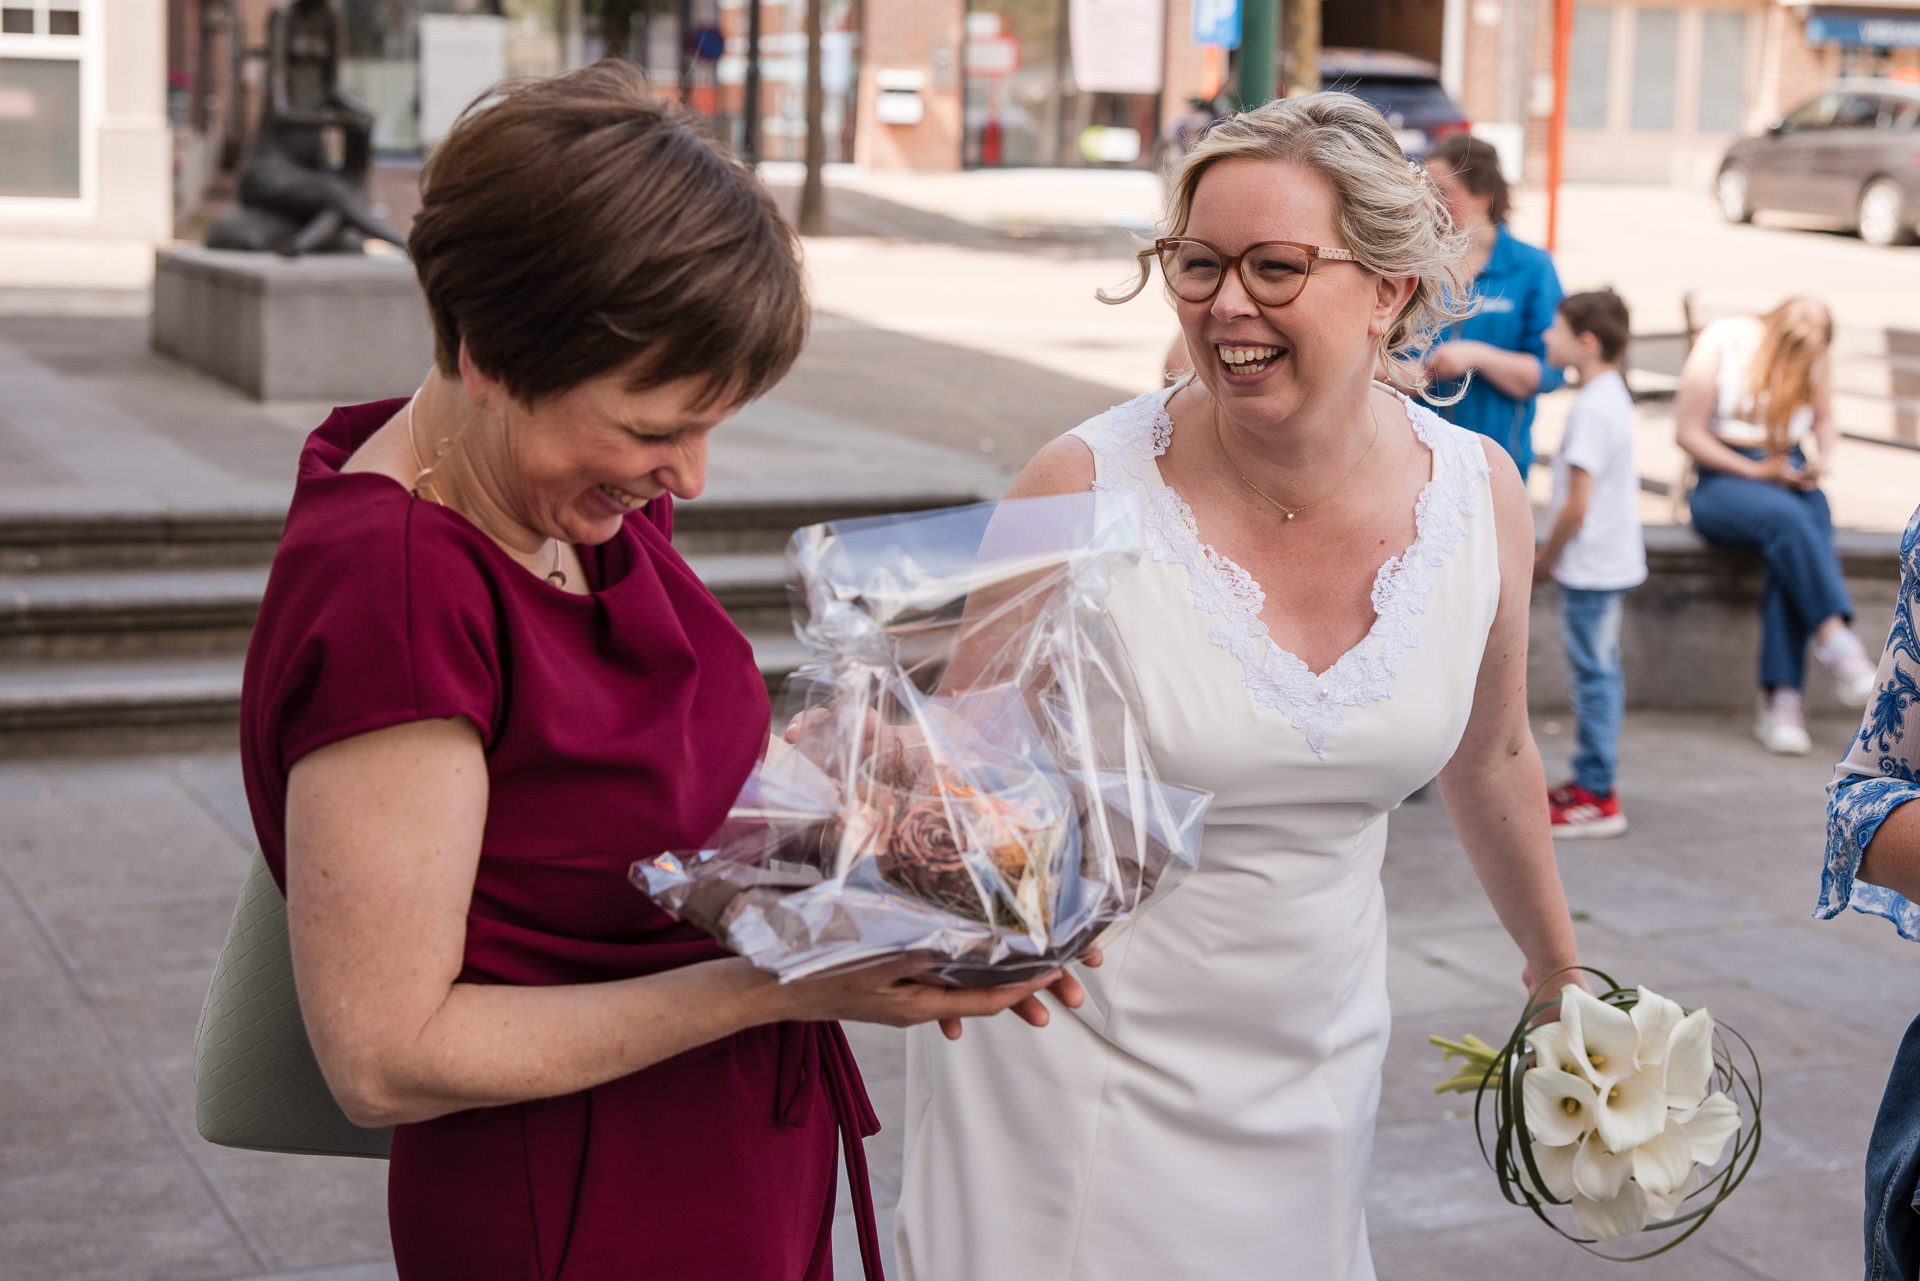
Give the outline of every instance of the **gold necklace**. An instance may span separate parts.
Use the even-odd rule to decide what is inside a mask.
[[[1320,499],[1300,507],[1290,507],[1273,498],[1258,487],[1239,469],[1225,448],[1219,429],[1219,416],[1217,408],[1213,420],[1217,445],[1222,455],[1245,485],[1263,500],[1282,511],[1289,523],[1299,514],[1325,503],[1354,475],[1370,453],[1380,434],[1380,423],[1369,392],[1369,411],[1375,428],[1367,447],[1345,475]]]
[[[414,423],[413,412],[414,400],[410,398],[405,408],[406,420],[405,431],[412,456],[418,471],[409,492],[416,498],[427,497],[442,507],[447,507],[445,501],[431,486],[430,478],[432,471],[451,449],[454,437],[445,437],[436,444],[434,462],[428,465],[423,462],[413,430]],[[544,575],[544,580],[556,587],[565,588],[568,578],[562,567],[562,551],[560,540],[551,539],[554,545],[554,567]]]

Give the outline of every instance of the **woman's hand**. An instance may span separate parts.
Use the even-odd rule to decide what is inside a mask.
[[[780,1017],[810,1020],[846,1020],[905,1027],[938,1020],[948,1040],[960,1037],[962,1019],[990,1016],[1009,1009],[1034,1027],[1045,1026],[1050,1015],[1037,993],[1048,988],[1070,1009],[1084,1001],[1084,990],[1073,976],[1059,969],[1022,982],[986,988],[954,988],[927,981],[924,977],[938,962],[923,956],[902,958],[840,974],[797,981],[779,989],[786,1009]],[[1082,956],[1083,963],[1099,964],[1097,948]]]
[[[1802,492],[1813,487],[1814,483],[1801,468],[1795,465],[1788,455],[1770,455],[1753,463],[1752,478]]]
[[[1062,971],[1046,988],[1068,1009],[1077,1009],[1085,1000],[1084,986],[1070,973]],[[1011,1007],[1016,1015],[1034,1027],[1045,1027],[1050,1019],[1050,1013],[1036,992],[1026,997]],[[1085,949],[1077,959],[1081,965],[1091,968],[1097,967],[1102,963],[1103,955],[1097,944]],[[950,1040],[958,1040],[962,1031],[960,1019],[941,1019],[941,1032]]]
[[[1462,377],[1479,366],[1477,349],[1483,345],[1466,339],[1440,343],[1430,350],[1425,362],[1428,371],[1434,378],[1450,380]]]

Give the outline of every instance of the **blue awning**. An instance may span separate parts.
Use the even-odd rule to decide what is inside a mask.
[[[1805,38],[1809,45],[1837,45],[1853,48],[1920,48],[1920,10],[1900,10],[1868,12],[1816,8],[1805,22]]]

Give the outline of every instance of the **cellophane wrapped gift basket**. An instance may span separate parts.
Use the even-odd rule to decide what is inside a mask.
[[[930,959],[929,977],[964,987],[1014,982],[1058,967],[1164,894],[1194,862],[1209,793],[1160,781],[1150,760],[1125,655],[1105,608],[1109,584],[1141,556],[1140,507],[1134,497],[1093,492],[836,522],[800,529],[788,548],[788,581],[798,635],[811,657],[788,682],[774,723],[778,732],[707,849],[664,853],[634,865],[633,880],[664,907],[784,981],[914,954]]]

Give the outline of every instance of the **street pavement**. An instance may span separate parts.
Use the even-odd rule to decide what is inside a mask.
[[[390,1279],[380,1163],[222,1151],[198,1140],[191,1125],[191,1029],[253,841],[230,743],[160,751],[106,741],[85,752],[0,760],[0,1277],[55,1281],[265,1277],[325,1281]],[[1823,832],[1821,789],[1852,727],[1818,721],[1814,755],[1794,761],[1761,753],[1737,719],[1649,712],[1627,716],[1622,787],[1634,828],[1619,841],[1565,845],[1560,858],[1587,960],[1691,1004],[1704,1003],[1750,1038],[1767,1069],[1766,1145],[1749,1183],[1700,1235],[1638,1276],[1823,1281],[1858,1276],[1861,1154],[1894,1045],[1919,1006],[1915,950],[1877,919],[1811,923]],[[927,183],[838,173],[835,232],[806,245],[817,310],[812,344],[786,383],[715,439],[714,489],[747,495],[781,483],[911,487],[930,475],[992,489],[1046,439],[1155,381],[1173,326],[1157,288],[1117,309],[1092,296],[1128,276],[1128,231],[1152,216],[1158,190],[1131,174],[1049,183],[1044,175],[957,175]],[[1380,1276],[1395,1281],[1518,1269],[1574,1279],[1617,1275],[1500,1201],[1473,1143],[1464,1100],[1429,1090],[1446,1071],[1426,1035],[1501,1032],[1519,1003],[1519,958],[1495,922],[1435,799],[1395,814],[1386,865],[1395,1025],[1384,1086],[1369,1212]],[[147,353],[137,298],[0,296],[0,507],[245,505],[285,497],[299,444],[325,405],[261,405]],[[1875,250],[1822,232],[1721,226],[1697,194],[1590,188],[1569,190],[1562,271],[1570,286],[1612,280],[1653,328],[1670,325],[1680,288],[1819,287],[1840,306],[1889,324],[1920,282],[1920,250]],[[1841,524],[1898,529],[1920,490],[1914,455],[1850,444],[1833,485]],[[902,1092],[900,1037],[877,1028],[853,1029],[885,1131],[869,1144],[884,1219],[897,1193]],[[1642,406],[1642,475],[1663,480],[1676,463],[1659,405]],[[1570,725],[1536,721],[1552,777],[1564,774]],[[1567,397],[1544,402],[1540,438],[1550,448]],[[837,1241],[842,1276],[857,1275],[844,1230]]]
[[[287,1281],[374,1281],[389,1277],[381,1162],[226,1151],[198,1140],[191,1121],[192,1027],[253,842],[234,752],[218,750],[0,760],[0,1276],[45,1281],[272,1277]],[[1885,922],[1851,915],[1827,924],[1807,919],[1818,884],[1823,821],[1821,788],[1852,727],[1817,722],[1811,758],[1771,758],[1725,718],[1635,712],[1625,722],[1622,788],[1633,827],[1621,840],[1563,844],[1559,856],[1586,961],[1710,1010],[1750,1039],[1765,1069],[1765,1144],[1749,1181],[1696,1238],[1636,1275],[1697,1281],[1835,1281],[1858,1276],[1862,1152],[1888,1065],[1905,1024],[1920,1008],[1915,952]],[[1500,1199],[1474,1144],[1467,1100],[1430,1091],[1447,1074],[1428,1034],[1499,1036],[1521,1003],[1520,957],[1499,928],[1436,799],[1413,800],[1392,817],[1386,867],[1393,1021],[1368,1212],[1382,1281],[1525,1271],[1575,1280],[1625,1275],[1582,1254]],[[885,1226],[898,1191],[903,1083],[900,1033],[857,1026],[853,1038],[885,1128],[868,1146]],[[1554,775],[1571,749],[1564,720],[1536,724]],[[850,1217],[841,1216],[838,1274],[857,1277]]]

